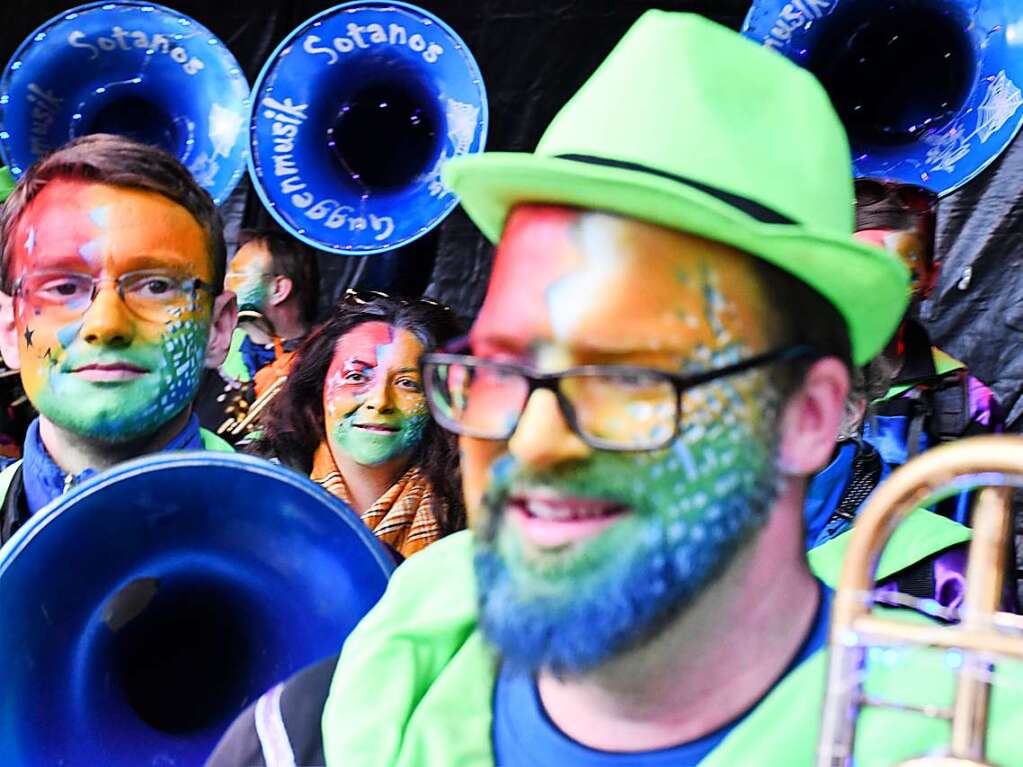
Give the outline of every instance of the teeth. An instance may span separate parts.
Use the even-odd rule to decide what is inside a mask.
[[[557,521],[568,521],[606,516],[614,508],[598,504],[551,504],[542,500],[530,499],[525,503],[527,513],[535,517]]]

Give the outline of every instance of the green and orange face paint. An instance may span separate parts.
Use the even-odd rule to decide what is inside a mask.
[[[478,531],[477,564],[484,630],[512,662],[576,672],[599,663],[699,592],[764,520],[776,493],[775,444],[781,397],[768,371],[756,369],[692,389],[684,395],[680,436],[667,449],[645,452],[608,452],[585,448],[554,421],[554,410],[535,395],[508,444],[462,438],[463,468],[467,507]],[[752,259],[727,247],[651,225],[599,213],[530,205],[512,213],[497,254],[488,293],[470,338],[475,355],[520,362],[546,372],[585,364],[634,365],[686,373],[720,368],[770,349],[769,304]]]
[[[206,291],[196,291],[186,305],[173,307],[162,319],[143,318],[132,312],[119,296],[113,280],[129,272],[154,269],[211,283],[213,269],[204,231],[187,210],[161,195],[146,191],[60,178],[50,183],[30,204],[18,222],[11,269],[13,279],[34,271],[57,270],[87,274],[102,280],[93,303],[77,318],[15,296],[15,320],[19,336],[21,376],[29,399],[45,418],[73,433],[98,441],[123,442],[151,433],[186,408],[194,396],[203,367],[212,311],[212,298]]]
[[[230,260],[225,278],[225,288],[235,293],[239,308],[252,308],[265,314],[273,280],[273,270],[272,257],[266,245],[258,239],[244,244]]]
[[[422,343],[410,331],[381,322],[367,322],[356,326],[338,340],[323,390],[325,425],[329,445],[336,461],[340,454],[363,466],[378,466],[408,458],[419,445],[429,418],[418,369],[418,360],[423,351]]]

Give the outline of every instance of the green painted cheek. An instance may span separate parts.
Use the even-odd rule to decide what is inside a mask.
[[[147,368],[152,373],[134,381],[118,384],[92,384],[62,371],[59,365],[51,366],[44,385],[33,401],[36,408],[53,422],[74,433],[102,441],[115,442],[130,440],[153,432],[180,412],[195,396],[203,367],[209,328],[205,321],[174,318],[166,324],[164,332],[154,342],[145,344],[137,342],[130,348],[117,351],[117,359]],[[96,355],[75,346],[66,352],[75,363]],[[195,307],[180,314],[186,317],[194,317]]]
[[[335,444],[359,464],[372,466],[388,462],[396,457],[412,453],[420,443],[429,418],[428,412],[417,412],[404,419],[398,424],[399,432],[386,434],[367,431],[353,427],[354,418],[350,415],[338,422],[333,431],[332,437]]]
[[[259,274],[255,274],[245,279],[239,286],[237,293],[237,302],[240,307],[247,306],[252,306],[262,309],[266,303],[269,293],[269,287],[267,281]]]

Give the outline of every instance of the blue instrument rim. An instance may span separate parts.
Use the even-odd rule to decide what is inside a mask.
[[[424,17],[446,33],[459,47],[472,75],[479,83],[480,105],[483,115],[480,127],[479,152],[485,148],[489,124],[487,93],[479,66],[468,45],[449,25],[436,15],[414,4],[397,0],[353,0],[326,9],[309,18],[289,33],[267,58],[252,87],[249,118],[249,147],[247,162],[252,185],[265,209],[290,234],[311,247],[337,255],[357,257],[388,252],[407,245],[426,235],[442,222],[459,204],[458,195],[450,194],[451,199],[432,224],[423,227],[413,235],[396,242],[376,248],[351,249],[311,236],[296,228],[281,215],[259,181],[260,173],[253,145],[254,128],[265,80],[276,65],[280,53],[325,18],[333,16],[347,9],[368,8],[399,8]]]
[[[242,104],[245,109],[250,107],[251,91],[243,69],[228,47],[203,24],[190,16],[158,3],[135,0],[99,0],[71,8],[53,16],[35,28],[20,44],[5,65],[0,76],[0,126],[4,125],[4,113],[9,97],[9,82],[13,65],[23,57],[26,50],[34,44],[38,35],[46,33],[56,25],[71,20],[81,14],[96,10],[108,10],[118,7],[136,8],[141,11],[162,13],[174,18],[183,19],[218,42],[218,55],[231,65],[230,69],[237,71],[235,79],[244,84],[249,93]],[[248,141],[239,142],[244,161],[240,162],[222,191],[215,195],[208,189],[215,203],[218,207],[233,193],[247,170],[249,146]],[[17,166],[11,156],[7,140],[0,134],[0,158],[16,179],[26,170]]]
[[[938,166],[926,169],[921,161],[917,170],[909,169],[909,159],[899,161],[889,170],[885,170],[877,159],[871,158],[869,165],[865,161],[866,155],[857,156],[852,146],[851,159],[856,177],[879,177],[923,186],[932,189],[941,196],[951,194],[968,183],[990,166],[1013,141],[1023,127],[1023,108],[1017,106],[1015,112],[995,129],[998,139],[989,145],[985,137],[967,148],[969,152],[952,158],[952,170]],[[1023,51],[1016,58],[1009,55],[1015,46],[1008,36],[1009,20],[989,28],[986,35],[980,32],[970,33],[986,39],[995,38],[1000,42],[996,45],[985,44],[979,54],[974,50],[977,62],[974,86],[956,117],[928,136],[955,137],[958,129],[965,126],[968,118],[972,122],[976,113],[991,92],[996,81],[1007,69],[1013,71],[1008,85],[1023,87]],[[791,36],[783,45],[777,39],[772,47],[791,60],[796,59],[789,52],[804,31],[816,23],[823,23],[841,4],[842,0],[832,0],[830,9],[822,18],[806,20],[805,3],[788,0],[755,0],[741,26],[740,32],[758,44],[767,45],[773,25],[786,9],[803,14],[802,29],[793,28]],[[977,0],[971,3],[949,0],[947,4],[968,10],[973,7],[972,25],[982,13],[994,13],[1006,3]],[[920,147],[924,142],[918,141],[907,146]],[[979,128],[963,141],[980,132]]]
[[[149,455],[128,461],[90,479],[31,516],[0,550],[0,581],[22,551],[67,509],[125,479],[132,479],[159,471],[206,467],[236,468],[251,474],[274,478],[314,500],[318,505],[330,507],[358,539],[364,543],[386,579],[396,569],[393,561],[382,545],[368,528],[347,505],[306,478],[259,458],[242,454],[211,451],[184,451]]]

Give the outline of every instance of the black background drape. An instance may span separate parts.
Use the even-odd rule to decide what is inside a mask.
[[[417,4],[443,18],[465,39],[480,64],[490,100],[489,150],[530,151],[559,107],[576,90],[636,18],[648,7],[699,12],[736,29],[748,10],[749,0],[667,0],[657,3],[624,0],[486,0],[468,1],[422,0]],[[943,259],[941,278],[933,299],[925,305],[923,318],[937,344],[969,365],[976,375],[990,384],[1015,421],[1023,412],[1023,343],[1023,284],[1020,223],[1023,212],[1023,144],[1018,140],[988,169],[964,189],[943,200],[939,221],[938,250]],[[334,3],[285,0],[175,0],[172,7],[199,20],[222,39],[240,61],[251,83],[276,45],[296,26]],[[459,210],[441,225],[434,241],[437,252],[405,259],[404,287],[425,288],[430,295],[454,306],[461,316],[471,317],[482,300],[492,251]],[[6,59],[33,29],[74,4],[49,0],[3,0],[0,12],[0,57]],[[322,258],[328,280],[338,286],[351,274],[342,257]],[[266,220],[254,195],[248,194],[241,216],[248,225]]]

